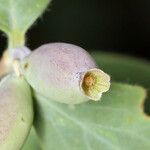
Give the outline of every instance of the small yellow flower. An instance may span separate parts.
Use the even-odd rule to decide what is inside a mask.
[[[108,91],[110,87],[110,76],[105,73],[101,70],[96,68],[92,69],[91,69],[84,73],[84,74],[80,83],[80,86],[81,90],[89,99],[97,101],[98,100],[100,100],[102,93]]]

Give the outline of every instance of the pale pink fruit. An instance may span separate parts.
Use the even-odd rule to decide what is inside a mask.
[[[47,98],[63,103],[71,104],[75,104],[87,101],[90,99],[95,100],[99,100],[101,96],[102,92],[106,92],[110,86],[110,77],[98,68],[97,70],[97,66],[93,58],[83,49],[77,46],[71,44],[61,43],[49,43],[51,44],[46,44],[38,48],[34,51],[27,57],[21,62],[21,70],[23,74],[28,82],[36,92]]]

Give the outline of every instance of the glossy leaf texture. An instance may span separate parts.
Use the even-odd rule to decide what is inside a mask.
[[[47,150],[59,150],[57,149],[66,150],[95,150],[99,149],[104,150],[115,150],[126,149],[131,150],[135,149],[139,150],[143,149],[145,150],[149,150],[150,146],[149,140],[150,136],[150,121],[148,117],[143,113],[143,109],[142,107],[146,94],[144,89],[140,87],[136,86],[131,86],[124,84],[118,84],[114,83],[109,92],[103,95],[101,102],[88,102],[83,104],[72,106],[65,105],[47,100],[43,97],[36,95],[37,102],[36,107],[37,112],[36,117],[35,127],[42,144],[42,149]]]
[[[18,31],[19,35],[21,33],[25,33],[28,29],[33,23],[42,13],[44,11],[48,4],[51,0],[0,0],[0,29],[6,33],[9,34],[11,34],[11,32],[15,32],[16,35]]]

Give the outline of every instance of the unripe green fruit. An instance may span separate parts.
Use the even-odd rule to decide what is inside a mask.
[[[77,46],[71,44],[61,43],[52,43],[41,46],[34,51],[27,57],[21,62],[21,70],[26,79],[36,92],[49,99],[68,104],[76,104],[87,101],[90,99],[99,100],[101,96],[102,92],[106,92],[109,88],[110,84],[110,77],[102,71],[100,69],[96,69],[97,67],[95,62],[91,56],[83,49]]]
[[[19,78],[15,75],[9,75],[5,77],[1,80],[0,87],[0,150],[20,150],[24,143],[27,137],[33,122],[33,107],[32,103],[31,90],[29,86],[23,78]]]

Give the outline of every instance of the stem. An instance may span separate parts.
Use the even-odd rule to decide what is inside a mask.
[[[21,47],[25,45],[25,34],[18,30],[14,30],[9,34],[8,35],[8,55],[15,73],[16,73],[17,76],[20,76],[20,73],[18,68],[19,60],[14,60],[13,56],[14,48]]]
[[[18,47],[24,46],[25,44],[25,34],[17,30],[15,30],[11,32],[8,36],[8,50],[11,52],[12,49]]]

